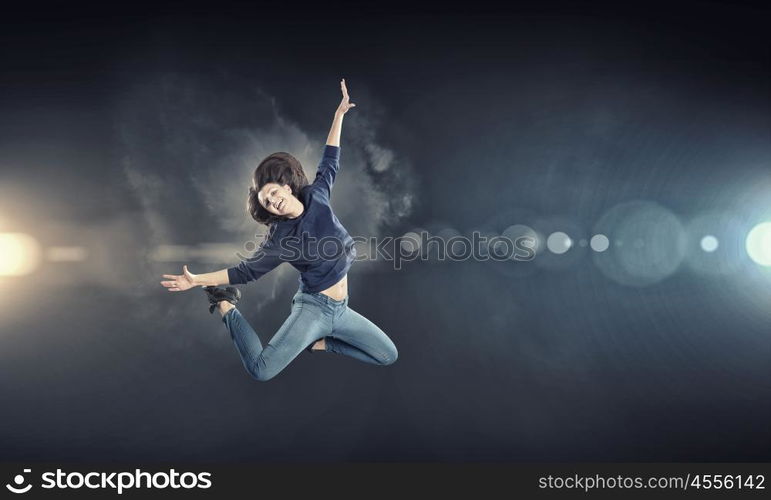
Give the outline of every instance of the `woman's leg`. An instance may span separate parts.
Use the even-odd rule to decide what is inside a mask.
[[[397,348],[391,340],[379,327],[363,316],[347,306],[343,313],[335,321],[333,330],[325,339],[327,351],[349,356],[368,363],[383,365],[388,365],[393,363],[397,360],[398,354]]]
[[[293,299],[291,313],[276,333],[264,347],[255,331],[236,308],[229,310],[222,318],[230,333],[245,368],[251,376],[260,381],[266,381],[274,377],[282,370],[311,343],[323,337],[330,332],[332,321],[320,308]]]
[[[380,364],[379,360],[370,355],[365,351],[345,342],[341,340],[330,337],[325,337],[326,351],[344,355],[366,362],[374,364]]]

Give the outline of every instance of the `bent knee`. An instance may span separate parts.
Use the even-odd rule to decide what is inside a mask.
[[[248,372],[250,376],[254,379],[258,381],[264,382],[270,380],[275,377],[276,373],[274,373],[268,370],[250,369]]]
[[[385,354],[382,359],[382,364],[385,365],[390,365],[394,363],[395,363],[398,358],[398,352],[394,347],[394,349]]]

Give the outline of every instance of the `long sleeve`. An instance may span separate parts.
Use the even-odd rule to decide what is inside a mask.
[[[247,282],[256,280],[276,267],[283,262],[280,256],[280,252],[265,249],[261,247],[256,251],[252,257],[242,261],[237,265],[227,269],[228,279],[230,284],[246,284]]]
[[[331,191],[339,168],[340,146],[325,145],[323,155],[318,167],[316,177],[311,186],[328,199],[331,195]]]

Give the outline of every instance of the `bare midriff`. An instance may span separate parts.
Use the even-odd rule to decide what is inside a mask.
[[[324,294],[336,300],[341,301],[345,299],[348,293],[347,286],[347,273],[342,279],[333,285],[326,289],[321,291],[320,293]]]

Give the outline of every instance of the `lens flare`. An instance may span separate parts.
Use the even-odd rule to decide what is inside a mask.
[[[547,247],[552,253],[557,254],[562,254],[566,252],[573,246],[573,242],[569,236],[565,232],[558,231],[549,235],[547,239]]]
[[[603,234],[595,234],[590,241],[590,245],[592,249],[596,252],[604,252],[609,248],[610,244],[608,237]]]
[[[746,240],[746,250],[751,259],[761,266],[771,266],[771,222],[764,222],[754,227],[749,233]]]
[[[719,241],[715,236],[711,235],[706,235],[700,240],[700,245],[703,251],[711,253],[717,250],[719,246]]]
[[[31,273],[38,267],[40,260],[40,248],[36,240],[28,235],[20,233],[0,233],[0,276],[19,276]]]

